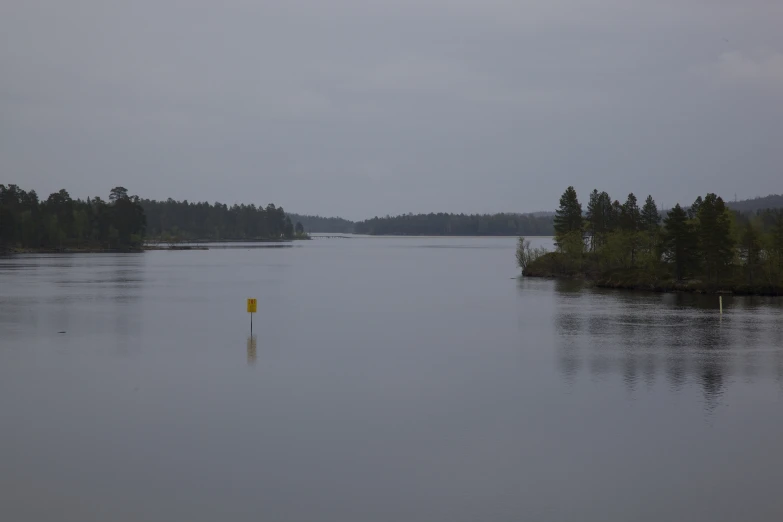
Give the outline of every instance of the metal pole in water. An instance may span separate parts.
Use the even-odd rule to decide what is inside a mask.
[[[257,299],[253,298],[249,298],[251,299],[247,299],[247,311],[250,315],[251,319],[251,335],[252,337],[253,323],[253,314],[257,312]]]
[[[719,296],[719,306],[720,314],[722,314],[723,310],[722,296],[723,295]]]

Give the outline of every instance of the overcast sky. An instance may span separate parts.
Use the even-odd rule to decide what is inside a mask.
[[[632,191],[642,198],[649,193],[663,206],[689,202],[709,190],[732,200],[783,192],[783,0],[540,0],[318,0],[49,1],[3,0],[0,4],[0,183],[16,183],[45,195],[64,187],[75,197],[106,194],[118,184],[143,197],[277,204],[290,211],[359,218],[406,212],[452,211],[459,212],[531,211],[553,209],[566,185],[574,185],[584,201],[592,188],[605,189],[618,200]]]

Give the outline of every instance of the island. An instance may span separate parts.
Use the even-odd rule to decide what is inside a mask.
[[[668,211],[660,211],[652,197],[648,196],[641,208],[634,193],[629,194],[624,203],[614,200],[605,192],[592,191],[585,213],[573,187],[568,187],[560,198],[560,204],[554,218],[554,251],[532,247],[529,240],[520,237],[516,253],[517,261],[524,277],[568,278],[585,280],[600,287],[663,291],[681,291],[783,296],[783,211],[779,209],[761,209],[754,213],[731,209],[722,198],[712,193],[698,197],[688,208],[678,204]]]

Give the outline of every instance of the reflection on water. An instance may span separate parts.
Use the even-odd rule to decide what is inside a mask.
[[[255,364],[257,356],[257,339],[255,335],[250,335],[247,340],[247,364],[250,366],[256,365]]]
[[[149,252],[141,256],[19,256],[0,260],[0,412],[4,421],[0,430],[0,504],[4,520],[157,520],[193,522],[275,520],[451,522],[481,520],[599,520],[607,522],[677,520],[782,520],[783,510],[777,486],[783,481],[783,458],[777,448],[783,435],[783,316],[779,301],[725,297],[722,319],[713,296],[611,292],[584,287],[579,281],[515,280],[514,238],[369,238],[350,241],[300,241],[295,248],[222,249],[194,252]],[[262,313],[251,337],[244,301],[257,295]],[[410,247],[425,244],[470,246],[464,250]]]
[[[93,321],[90,330],[110,331],[116,335],[118,345],[122,345],[131,330],[139,327],[139,315],[129,313],[132,307],[137,313],[140,308],[140,296],[146,281],[144,254],[66,254],[62,255],[41,255],[19,256],[2,260],[0,264],[0,278],[3,282],[0,298],[0,326],[6,326],[8,335],[41,329],[52,332],[70,331],[74,315],[81,315],[83,310],[90,308]]]
[[[669,388],[676,391],[691,382],[700,386],[708,408],[718,405],[728,381],[736,377],[752,382],[760,378],[771,378],[783,383],[782,353],[783,325],[780,302],[770,298],[748,298],[724,296],[724,314],[719,314],[717,297],[692,294],[655,294],[589,289],[575,281],[557,281],[556,286],[557,311],[554,318],[554,329],[558,337],[557,365],[566,383],[573,383],[584,370],[594,379],[600,380],[611,374],[619,375],[629,393],[636,392],[641,380],[648,389],[654,387],[660,374],[664,376]]]

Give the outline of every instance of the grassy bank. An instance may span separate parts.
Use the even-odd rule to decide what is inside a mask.
[[[598,264],[598,258],[590,254],[584,254],[581,260],[575,260],[557,252],[550,252],[530,261],[523,271],[523,276],[530,277],[568,279],[577,279],[589,282],[597,287],[619,289],[640,290],[662,292],[727,293],[741,295],[783,296],[783,286],[768,283],[758,280],[750,282],[745,278],[734,273],[729,274],[720,282],[708,282],[696,279],[676,280],[669,270],[658,269],[658,270],[639,268],[621,268],[603,271]],[[739,267],[731,272],[740,272]]]

